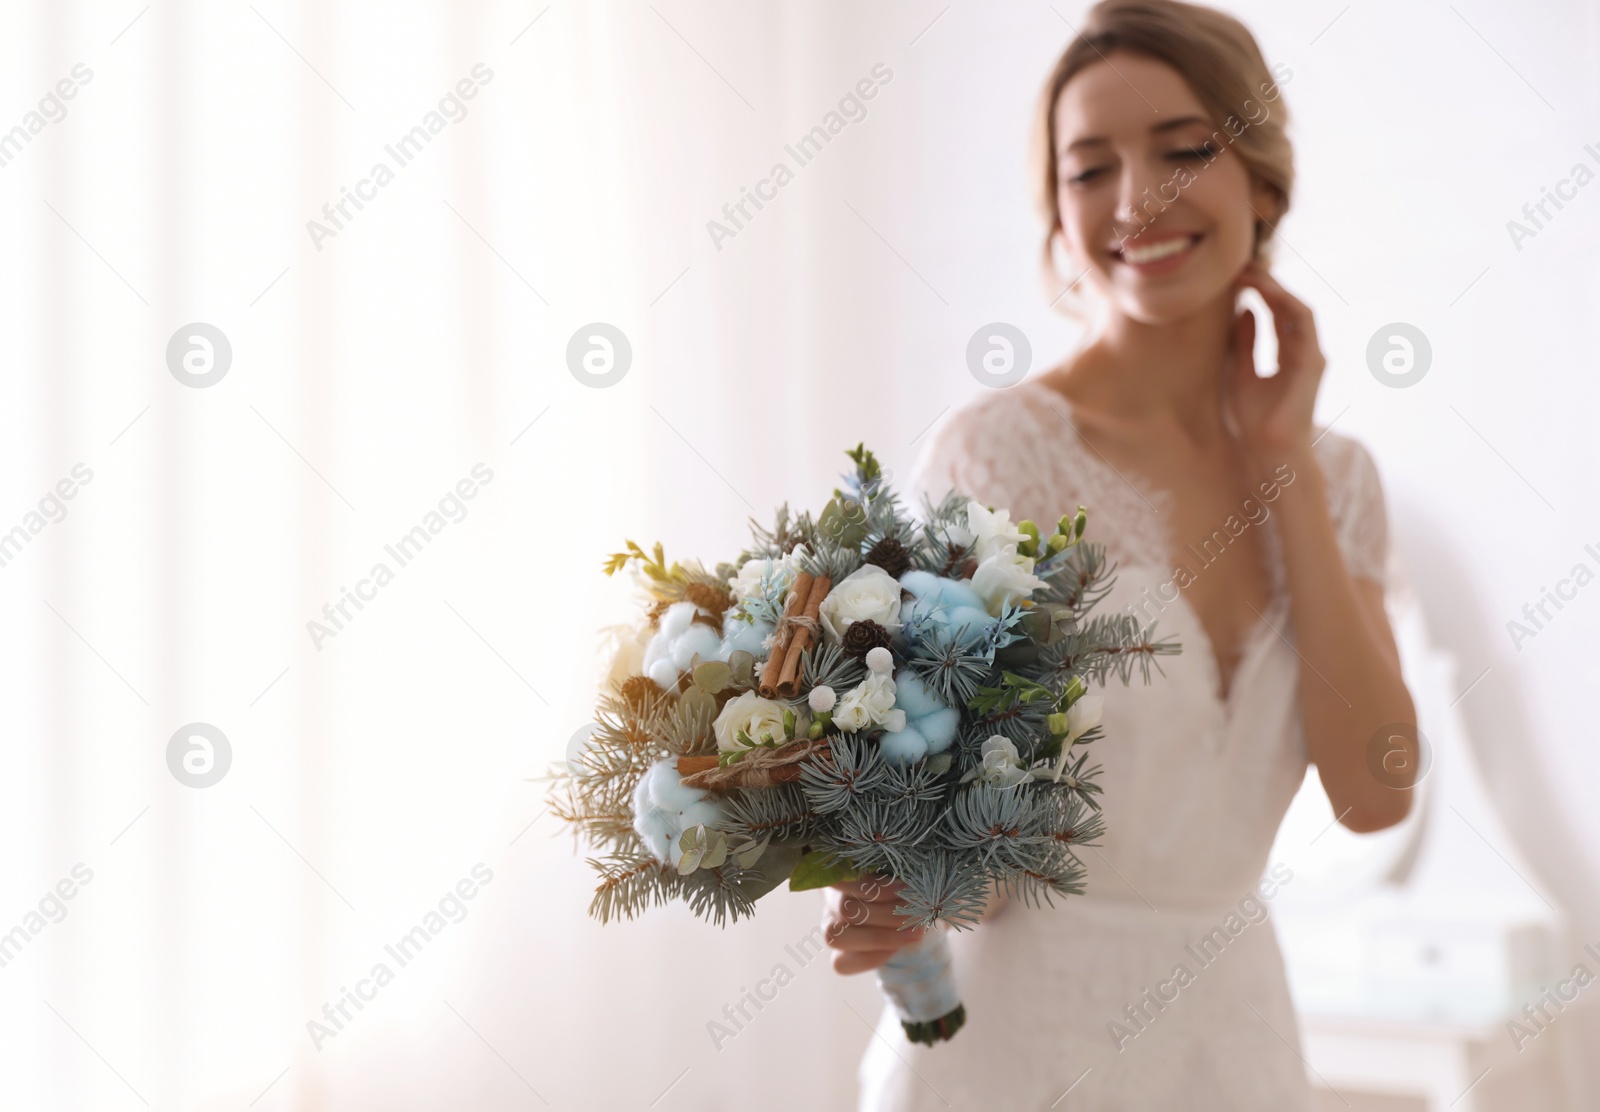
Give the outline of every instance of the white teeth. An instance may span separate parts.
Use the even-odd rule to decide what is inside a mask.
[[[1192,237],[1172,239],[1146,247],[1125,247],[1121,253],[1125,261],[1135,264],[1147,264],[1173,255],[1188,249],[1193,243]]]

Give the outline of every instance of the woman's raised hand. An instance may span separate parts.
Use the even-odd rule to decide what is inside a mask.
[[[1237,290],[1248,286],[1257,289],[1271,311],[1278,345],[1278,372],[1270,378],[1257,378],[1253,351],[1256,329],[1254,313],[1247,309],[1236,318],[1232,349],[1233,373],[1229,386],[1229,403],[1246,449],[1269,466],[1310,442],[1315,399],[1326,362],[1321,351],[1311,308],[1288,292],[1260,263],[1250,262],[1235,281]]]

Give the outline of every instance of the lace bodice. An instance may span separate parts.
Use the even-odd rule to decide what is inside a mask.
[[[1130,481],[1077,432],[1069,401],[1056,390],[1031,379],[1008,389],[983,392],[961,406],[927,438],[920,450],[906,489],[938,498],[953,487],[995,507],[1010,507],[1013,519],[1032,518],[1043,525],[1082,502],[1091,509],[1092,534],[1120,564],[1141,562],[1164,571],[1173,547],[1162,523],[1170,506],[1170,493]],[[1319,429],[1314,451],[1326,479],[1327,500],[1349,573],[1383,583],[1387,580],[1388,527],[1378,471],[1369,453],[1358,441],[1328,429]],[[1282,587],[1281,553],[1273,530],[1268,546],[1275,586]]]
[[[1030,379],[1006,390],[987,391],[960,406],[924,443],[903,489],[913,498],[941,498],[952,488],[1046,527],[1081,503],[1090,509],[1090,534],[1117,564],[1115,581],[1096,613],[1133,612],[1183,646],[1180,655],[1160,658],[1150,685],[1111,682],[1103,694],[1105,739],[1093,745],[1090,759],[1100,765],[1105,835],[1079,855],[1087,870],[1086,891],[1045,909],[1011,905],[996,919],[950,940],[969,1009],[968,1027],[950,1043],[928,1051],[906,1043],[888,1012],[862,1068],[864,1110],[1048,1106],[1079,1078],[1062,1109],[1286,1110],[1308,1107],[1304,1067],[1293,1052],[1295,1020],[1271,923],[1250,927],[1136,1041],[1113,1047],[1107,1024],[1173,974],[1175,963],[1199,964],[1187,955],[1261,880],[1280,820],[1308,770],[1297,700],[1299,664],[1275,514],[1247,526],[1263,531],[1274,599],[1245,639],[1225,698],[1205,630],[1174,577],[1168,495],[1121,473],[1075,430],[1067,399]],[[1358,441],[1321,429],[1314,449],[1343,560],[1352,575],[1391,584],[1384,500],[1374,462]]]

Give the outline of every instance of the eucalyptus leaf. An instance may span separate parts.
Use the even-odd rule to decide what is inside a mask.
[[[714,694],[729,686],[733,677],[732,670],[728,664],[721,661],[705,661],[698,665],[693,671],[693,680],[695,687]]]
[[[680,695],[680,705],[693,713],[706,716],[708,721],[714,718],[717,712],[716,703],[714,696],[698,685],[692,685]]]
[[[728,855],[728,844],[726,835],[719,831],[711,831],[708,846],[700,861],[701,867],[710,868],[718,868],[726,862]]]
[[[771,841],[771,833],[758,842],[753,841],[739,849],[735,856],[736,863],[742,868],[752,868],[767,849]]]
[[[753,873],[747,874],[748,889],[742,888],[752,900],[771,891],[790,878],[802,854],[799,846],[791,844],[771,844],[755,864]]]
[[[941,775],[948,772],[953,762],[953,755],[947,751],[927,758],[926,766],[927,770],[935,775]]]
[[[739,649],[730,653],[728,662],[734,682],[741,686],[753,686],[755,657],[749,650]]]

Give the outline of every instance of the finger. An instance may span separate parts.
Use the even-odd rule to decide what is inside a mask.
[[[1311,308],[1291,293],[1264,268],[1255,265],[1254,269],[1248,268],[1249,276],[1247,283],[1258,290],[1272,312],[1280,335],[1287,330],[1291,335],[1311,331],[1314,319]]]
[[[830,947],[836,950],[855,952],[874,950],[894,950],[915,943],[921,939],[923,932],[920,928],[906,929],[878,926],[857,926],[835,920],[823,927],[825,940]]]
[[[841,902],[839,909],[834,913],[834,917],[858,926],[865,925],[895,927],[903,926],[906,916],[897,910],[897,902],[864,902],[847,896]]]
[[[851,975],[869,971],[879,968],[894,956],[895,951],[880,951],[848,952],[834,952],[832,956],[832,966],[836,973],[844,975]]]
[[[1252,310],[1246,309],[1236,318],[1234,343],[1235,349],[1235,385],[1244,384],[1256,378],[1254,351],[1256,328],[1255,316]]]
[[[870,900],[880,899],[898,894],[904,887],[902,882],[869,875],[855,881],[841,882],[830,887],[846,894]]]

